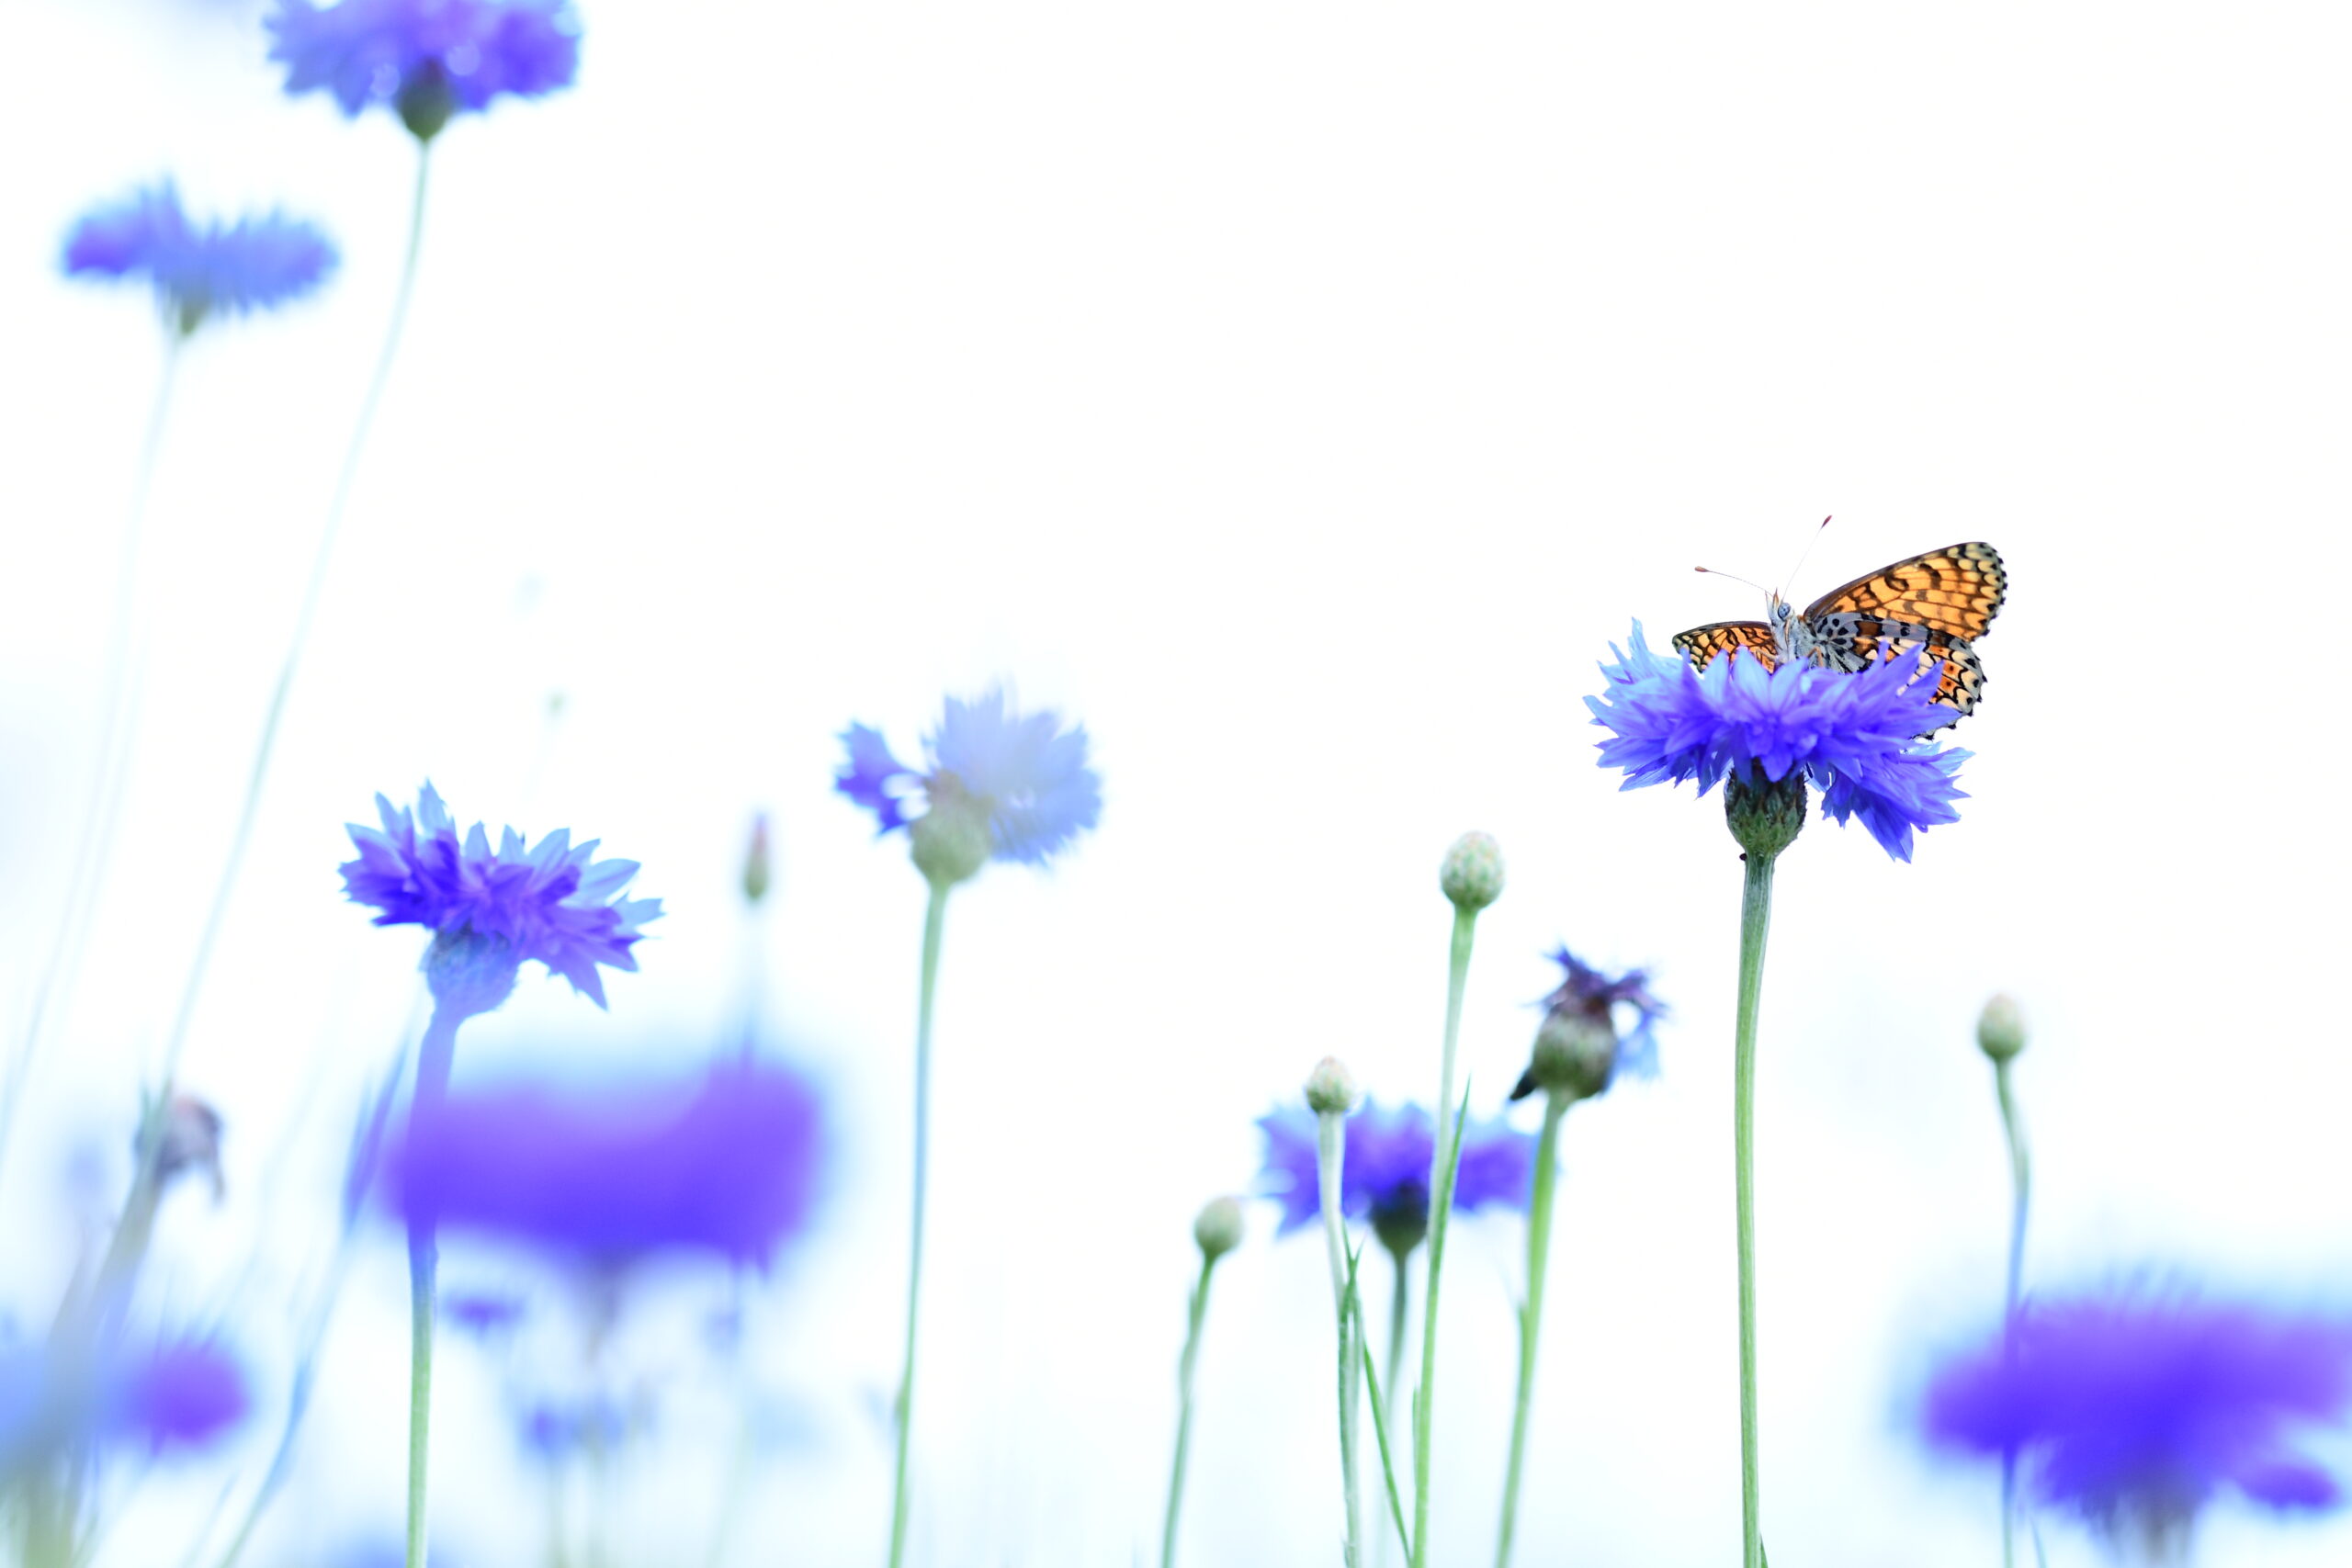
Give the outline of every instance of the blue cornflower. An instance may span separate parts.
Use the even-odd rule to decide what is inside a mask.
[[[1368,1099],[1345,1123],[1340,1205],[1349,1219],[1368,1219],[1383,1244],[1400,1258],[1419,1245],[1426,1233],[1430,1202],[1429,1181],[1434,1153],[1434,1122],[1427,1109],[1410,1103],[1385,1109]],[[1530,1196],[1535,1139],[1498,1122],[1464,1123],[1453,1204],[1456,1213],[1487,1207],[1524,1208]],[[1272,1111],[1257,1121],[1266,1141],[1261,1178],[1265,1191],[1283,1205],[1278,1234],[1287,1234],[1314,1221],[1321,1211],[1317,1172],[1317,1117],[1303,1106]]]
[[[781,1069],[728,1067],[684,1086],[643,1086],[563,1096],[538,1086],[455,1091],[438,1104],[418,1111],[388,1161],[388,1200],[413,1227],[471,1231],[596,1267],[616,1268],[658,1251],[705,1252],[740,1262],[763,1263],[807,1224],[814,1206],[820,1166],[820,1109],[813,1089]]]
[[[1912,659],[1899,655],[1859,672],[1837,671],[1793,660],[1769,671],[1754,657],[1735,649],[1697,671],[1685,658],[1652,652],[1636,621],[1627,651],[1611,647],[1616,661],[1600,666],[1608,685],[1586,703],[1612,738],[1599,744],[1601,764],[1625,772],[1624,788],[1696,779],[1702,795],[1727,776],[1781,782],[1798,770],[1822,791],[1824,812],[1842,824],[1856,816],[1892,857],[1909,860],[1913,830],[1957,821],[1956,770],[1972,753],[1917,739],[1950,712],[1935,706],[1935,682],[1918,679]]]
[[[0,1357],[0,1473],[36,1461],[43,1453],[93,1440],[147,1450],[152,1454],[201,1448],[228,1431],[247,1415],[249,1401],[242,1368],[220,1348],[197,1340],[174,1339],[139,1348],[111,1346],[88,1361],[70,1363],[40,1348],[22,1348]]]
[[[985,829],[989,858],[1042,865],[1100,820],[1101,780],[1088,764],[1088,739],[1082,726],[1061,731],[1057,715],[1049,710],[1023,716],[1011,709],[1002,689],[993,689],[973,702],[947,698],[941,724],[923,742],[930,767],[921,772],[898,761],[878,730],[855,723],[842,735],[848,758],[835,778],[835,788],[874,813],[882,833],[910,824],[905,807],[917,793],[924,796],[930,816],[967,818]]]
[[[196,223],[183,209],[175,184],[167,179],[84,215],[68,233],[61,263],[65,274],[117,279],[141,277],[149,283],[168,322],[185,336],[215,312],[233,315],[275,307],[313,292],[339,263],[334,246],[316,225],[279,214],[250,215],[232,222]]]
[[[2026,1307],[2006,1335],[1945,1364],[1928,1390],[1924,1415],[1927,1435],[1939,1446],[1995,1458],[2011,1454],[2027,1466],[2043,1500],[2073,1509],[2101,1529],[2157,1541],[2182,1535],[2212,1495],[2229,1489],[2274,1510],[2322,1509],[2342,1500],[2336,1479],[2296,1450],[2296,1438],[2312,1427],[2340,1425],[2352,1406],[2352,1321],[2112,1292]]]
[[[540,96],[571,85],[577,73],[580,28],[577,16],[564,0],[346,0],[322,8],[305,0],[280,0],[267,25],[275,39],[269,58],[288,66],[287,91],[293,96],[321,88],[332,93],[346,116],[356,117],[372,104],[389,104],[418,137],[430,140],[455,112],[484,110],[498,96]]]
[[[381,829],[346,825],[359,856],[340,867],[349,899],[379,908],[375,925],[417,924],[435,933],[424,964],[438,1000],[477,1012],[502,1002],[523,962],[537,961],[602,1007],[605,1003],[598,965],[634,972],[633,949],[643,925],[660,915],[660,900],[616,897],[639,867],[634,861],[592,859],[598,840],[572,847],[568,829],[548,834],[533,849],[509,827],[493,852],[481,823],[461,836],[430,783],[424,786],[413,816],[378,795]]]

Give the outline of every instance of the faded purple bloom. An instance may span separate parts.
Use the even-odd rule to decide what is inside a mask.
[[[993,689],[971,703],[947,698],[942,723],[924,741],[930,767],[920,771],[898,761],[878,731],[858,723],[842,734],[847,759],[835,777],[835,788],[875,814],[881,833],[908,825],[907,804],[920,794],[935,809],[944,802],[974,807],[988,822],[993,858],[1042,865],[1100,820],[1100,778],[1088,764],[1088,740],[1082,725],[1063,732],[1057,714],[1049,710],[1023,716],[1011,709],[1002,689]]]
[[[272,308],[315,291],[339,262],[334,247],[315,225],[276,213],[198,224],[184,211],[174,182],[167,179],[82,217],[68,234],[61,262],[68,276],[114,279],[144,278],[169,323],[184,335],[215,314],[233,315]]]
[[[243,1420],[250,1404],[243,1373],[236,1362],[216,1347],[191,1341],[164,1344],[119,1368],[104,1426],[113,1435],[141,1440],[153,1451],[201,1447]]]
[[[1716,659],[1702,672],[1679,654],[1668,658],[1651,651],[1637,621],[1627,650],[1611,649],[1616,660],[1600,666],[1608,684],[1586,704],[1612,738],[1599,744],[1601,764],[1625,772],[1624,788],[1696,780],[1702,796],[1728,775],[1758,773],[1776,784],[1799,769],[1822,791],[1824,812],[1842,824],[1856,816],[1891,857],[1909,860],[1913,831],[1957,821],[1955,774],[1969,752],[1920,740],[1920,733],[1950,719],[1951,709],[1935,705],[1936,682],[1919,678],[1910,657],[1894,657],[1850,674],[1792,660],[1768,671],[1759,660],[1739,649]]]
[[[2178,1538],[2214,1495],[2228,1490],[2279,1511],[2330,1508],[2342,1501],[2338,1481],[2299,1450],[2299,1439],[2322,1427],[2341,1426],[2352,1405],[2352,1321],[2120,1292],[2028,1306],[2015,1322],[2013,1343],[2000,1336],[1942,1366],[1927,1392],[1926,1433],[1937,1446],[1995,1459],[2015,1454],[2045,1501],[2068,1507],[2108,1532],[2153,1541]]]
[[[1564,970],[1561,984],[1543,1000],[1546,1010],[1573,1009],[1620,1032],[1615,1075],[1651,1079],[1658,1073],[1657,1024],[1667,1013],[1666,1006],[1648,991],[1648,970],[1637,967],[1614,977],[1580,960],[1562,943],[1549,956]],[[1632,1028],[1623,1028],[1623,1010],[1632,1010]]]
[[[532,848],[507,828],[495,852],[479,822],[461,838],[440,798],[428,782],[413,815],[377,796],[382,829],[347,826],[359,856],[340,867],[349,898],[379,909],[375,925],[417,924],[436,935],[426,970],[440,987],[436,965],[448,964],[503,973],[507,986],[522,963],[536,960],[602,1007],[605,1002],[598,965],[632,972],[638,967],[631,950],[643,925],[660,915],[660,900],[617,897],[639,867],[634,861],[592,859],[598,840],[572,847],[568,830],[559,829]]]
[[[346,116],[356,117],[372,104],[387,104],[421,138],[434,135],[453,113],[482,110],[500,95],[537,97],[571,85],[577,73],[580,28],[576,14],[561,0],[348,0],[321,8],[306,0],[280,0],[267,25],[274,37],[270,58],[288,66],[287,92],[295,96],[321,88],[332,94]]]
[[[438,1307],[444,1321],[479,1339],[492,1339],[517,1326],[527,1314],[527,1304],[517,1295],[481,1292],[467,1292],[444,1294]]]
[[[541,1086],[456,1091],[413,1121],[401,1144],[388,1156],[388,1201],[413,1226],[477,1232],[597,1268],[620,1267],[657,1251],[701,1252],[761,1265],[806,1224],[814,1205],[820,1164],[820,1110],[815,1092],[799,1078],[775,1068],[727,1067],[681,1086],[641,1085],[568,1095]]]
[[[1410,1103],[1385,1109],[1368,1099],[1346,1122],[1341,1177],[1341,1209],[1350,1219],[1369,1219],[1383,1243],[1400,1256],[1419,1245],[1426,1232],[1430,1202],[1429,1179],[1434,1155],[1434,1122],[1427,1109]],[[1535,1138],[1498,1122],[1465,1123],[1453,1197],[1456,1213],[1489,1207],[1523,1208],[1531,1194]],[[1315,1220],[1320,1213],[1316,1115],[1295,1106],[1271,1112],[1257,1122],[1266,1140],[1261,1177],[1265,1192],[1282,1202],[1283,1213],[1278,1234],[1287,1234]]]

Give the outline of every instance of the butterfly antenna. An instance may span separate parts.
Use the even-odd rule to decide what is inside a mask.
[[[1821,525],[1808,539],[1795,565],[1784,580],[1786,585],[1792,587],[1798,572],[1808,558],[1814,546],[1831,521],[1831,516],[1825,516]]]
[[[1693,569],[1700,573],[1724,576],[1730,581],[1736,581],[1765,592],[1769,592],[1749,580],[1702,566],[1699,566]]]

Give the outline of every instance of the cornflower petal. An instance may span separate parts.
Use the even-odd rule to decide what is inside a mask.
[[[317,290],[340,260],[333,244],[315,225],[277,213],[249,215],[231,223],[196,224],[182,209],[175,186],[168,179],[84,216],[68,233],[60,262],[67,275],[115,279],[144,278],[168,318],[185,333],[213,314],[235,315],[274,308]]]
[[[423,89],[446,94],[451,109],[480,112],[499,96],[537,97],[571,85],[577,73],[580,28],[575,13],[563,0],[346,0],[322,7],[305,0],[280,0],[266,24],[274,38],[269,58],[288,67],[286,89],[290,96],[324,89],[350,118],[377,104],[398,107]]]
[[[989,825],[991,859],[1044,865],[1100,821],[1101,783],[1088,761],[1090,745],[1082,725],[1064,731],[1051,710],[1021,716],[999,687],[970,702],[950,697],[944,704],[943,720],[924,742],[929,767],[920,772],[899,761],[877,729],[854,723],[841,735],[846,757],[834,777],[835,789],[875,814],[879,834],[908,825],[907,803],[919,790],[935,808],[945,796],[978,807]]]

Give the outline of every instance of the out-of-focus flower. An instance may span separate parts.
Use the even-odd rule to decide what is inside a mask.
[[[2014,1454],[2045,1501],[2073,1509],[2106,1532],[2152,1548],[2183,1539],[2200,1508],[2224,1489],[2278,1510],[2326,1508],[2341,1501],[2338,1481],[2298,1449],[2298,1440],[2320,1427],[2341,1425],[2352,1404],[2352,1321],[2120,1291],[2025,1307],[2007,1333],[1942,1366],[1928,1389],[1923,1416],[1927,1435],[1939,1447],[1996,1458]]]
[[[1430,1204],[1429,1180],[1434,1156],[1434,1123],[1429,1111],[1412,1103],[1385,1108],[1368,1099],[1346,1123],[1340,1206],[1350,1219],[1368,1219],[1383,1244],[1400,1256],[1417,1247],[1426,1233]],[[1530,1195],[1535,1139],[1498,1122],[1465,1122],[1453,1206],[1457,1213],[1492,1207],[1524,1208]],[[1266,1147],[1261,1166],[1262,1190],[1283,1206],[1278,1234],[1287,1234],[1314,1221],[1321,1211],[1317,1172],[1317,1116],[1302,1108],[1283,1108],[1259,1119]]]
[[[763,1264],[809,1219],[818,1185],[820,1128],[818,1096],[802,1079],[775,1067],[729,1066],[684,1086],[643,1086],[568,1094],[536,1087],[456,1091],[414,1119],[388,1159],[388,1198],[412,1226],[477,1232],[599,1269],[618,1268],[662,1251],[703,1252],[750,1264]]]
[[[564,0],[345,0],[322,7],[303,0],[281,0],[266,23],[274,38],[269,58],[288,67],[287,92],[296,96],[322,88],[334,96],[346,116],[355,117],[373,104],[387,105],[421,138],[430,139],[454,113],[484,110],[498,96],[540,96],[571,85],[577,73],[580,30],[577,16]]]
[[[237,1363],[219,1348],[193,1341],[166,1343],[117,1369],[104,1427],[112,1435],[142,1441],[153,1450],[199,1448],[235,1426],[248,1413],[250,1403],[243,1373]]]
[[[560,1463],[580,1453],[610,1454],[628,1438],[639,1416],[611,1398],[595,1396],[575,1399],[543,1398],[531,1403],[523,1412],[518,1433],[526,1451],[544,1462]]]
[[[242,1369],[234,1359],[217,1346],[193,1340],[171,1340],[138,1348],[118,1347],[74,1357],[28,1346],[0,1356],[0,1474],[27,1463],[44,1452],[93,1440],[144,1450],[154,1454],[198,1450],[229,1431],[248,1413],[250,1403]]]
[[[439,1301],[439,1312],[444,1320],[480,1339],[492,1339],[517,1326],[528,1313],[526,1303],[517,1295],[481,1292],[446,1292]]]
[[[174,182],[165,179],[119,202],[93,209],[75,222],[64,243],[61,265],[69,276],[147,281],[168,323],[184,335],[215,314],[233,315],[273,308],[313,292],[330,276],[339,259],[334,245],[315,225],[277,213],[246,216],[232,223],[197,223],[184,211]]]
[[[941,724],[923,742],[930,766],[919,771],[899,762],[877,730],[854,724],[842,736],[848,755],[835,780],[836,789],[874,813],[882,833],[909,825],[908,804],[921,795],[930,814],[967,816],[986,828],[988,854],[994,859],[1042,865],[1098,823],[1101,806],[1101,780],[1088,763],[1088,740],[1082,725],[1062,731],[1057,715],[1049,710],[1023,716],[1011,708],[1004,692],[998,688],[969,703],[949,697]]]
[[[217,1203],[225,1194],[225,1183],[220,1160],[222,1117],[208,1104],[191,1095],[175,1095],[166,1111],[154,1156],[156,1181],[166,1189],[175,1179],[193,1172],[204,1176]]]
[[[1823,811],[1842,824],[1856,816],[1893,858],[1909,860],[1914,830],[1957,821],[1956,770],[1972,753],[1917,739],[1951,712],[1935,705],[1935,682],[1918,678],[1913,659],[1899,655],[1859,672],[1837,671],[1793,660],[1768,671],[1756,658],[1736,649],[1696,671],[1686,658],[1653,653],[1636,622],[1627,649],[1601,666],[1607,686],[1586,704],[1612,738],[1599,744],[1601,764],[1625,772],[1624,788],[1695,780],[1702,795],[1727,776],[1779,783],[1798,770],[1823,792]]]
[[[605,1003],[598,965],[633,972],[641,927],[661,914],[660,900],[618,897],[639,866],[633,861],[593,859],[598,840],[572,847],[568,829],[548,834],[533,849],[509,827],[494,852],[480,822],[461,837],[439,796],[427,783],[413,815],[377,796],[382,829],[347,825],[358,856],[340,867],[348,898],[379,909],[376,925],[417,924],[435,935],[424,968],[445,1006],[459,989],[493,1007],[503,999],[522,963],[534,960],[603,1007]]]
[[[1539,1087],[1570,1089],[1578,1099],[1603,1092],[1614,1077],[1656,1077],[1658,1069],[1656,1027],[1668,1010],[1648,989],[1648,972],[1638,967],[1615,977],[1580,960],[1562,943],[1550,956],[1563,970],[1561,984],[1543,1000],[1547,1014],[1539,1031],[1534,1060],[1513,1090],[1511,1099],[1523,1099]]]

